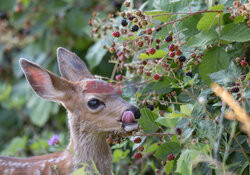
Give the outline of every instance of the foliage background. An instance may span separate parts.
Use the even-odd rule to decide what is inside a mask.
[[[65,110],[57,104],[45,101],[36,96],[25,79],[18,63],[19,58],[23,57],[35,62],[59,75],[56,59],[56,48],[62,46],[78,54],[87,64],[93,74],[110,77],[114,65],[107,62],[111,55],[103,48],[104,38],[90,38],[90,32],[91,28],[87,25],[93,11],[98,11],[101,17],[107,17],[109,13],[114,13],[121,8],[124,10],[123,1],[115,0],[92,1],[82,0],[17,0],[0,0],[0,14],[7,13],[8,19],[1,19],[0,24],[0,141],[0,155],[9,156],[27,156],[44,154],[62,149],[68,143],[68,133]],[[179,102],[190,104],[181,106],[171,105],[167,107],[158,107],[152,112],[142,106],[142,113],[145,117],[140,122],[145,132],[150,133],[155,132],[160,128],[173,133],[176,127],[182,128],[183,132],[181,144],[178,140],[177,136],[160,138],[155,136],[150,138],[144,145],[147,149],[145,155],[149,154],[142,163],[133,163],[133,151],[139,146],[127,140],[122,143],[113,146],[114,168],[114,174],[123,174],[122,169],[129,167],[129,174],[147,173],[152,174],[156,168],[162,168],[161,160],[166,160],[168,154],[173,153],[178,157],[178,165],[176,160],[169,162],[165,168],[169,173],[173,169],[182,174],[188,171],[191,162],[199,155],[204,153],[207,157],[213,157],[211,150],[214,146],[219,129],[213,120],[226,109],[205,84],[209,82],[214,81],[231,89],[233,81],[237,80],[242,73],[246,74],[248,68],[241,68],[232,61],[238,56],[242,56],[245,47],[249,41],[249,27],[246,31],[243,25],[244,21],[240,16],[234,24],[226,14],[221,18],[223,25],[227,25],[222,32],[222,38],[220,42],[226,46],[231,44],[226,53],[224,48],[215,45],[218,41],[218,20],[214,22],[213,31],[206,31],[209,21],[198,22],[206,15],[197,15],[189,18],[176,26],[182,33],[181,38],[187,40],[186,49],[197,48],[201,51],[205,51],[208,46],[213,48],[206,55],[208,62],[197,67],[189,66],[195,76],[192,80],[178,73],[179,78],[185,83],[181,85],[171,79],[163,79],[162,84],[156,84],[155,87],[162,88],[169,86],[168,92],[176,90]],[[241,174],[248,174],[250,170],[249,162],[246,158],[250,151],[246,141],[247,136],[241,132],[237,122],[231,122],[226,120],[223,124],[229,133],[223,133],[223,139],[219,158],[231,171]],[[188,7],[185,1],[149,0],[144,10],[156,10],[166,12],[188,12]],[[215,6],[224,10],[233,4],[233,0],[212,1],[188,0],[193,12],[207,9],[211,6],[222,4],[223,6]],[[193,119],[184,116],[196,116],[201,119],[207,117],[201,105],[180,90],[185,87],[188,91],[194,91],[195,96],[204,98],[210,103],[206,107],[212,114],[211,120]],[[215,172],[216,166],[206,163],[200,163],[193,173],[211,174]],[[62,139],[62,147],[49,147],[47,142],[54,133],[58,133]],[[135,100],[134,94],[125,93],[124,97],[134,103],[141,101],[145,97],[138,95]],[[173,26],[166,26],[155,36],[163,39]],[[244,89],[246,101],[245,106],[249,114],[249,87]],[[134,8],[138,8],[147,1],[136,0]],[[166,112],[162,119],[158,115],[160,109]],[[242,150],[240,151],[224,151],[229,149]],[[163,141],[161,148],[156,144]],[[241,27],[244,33],[237,33]],[[232,142],[230,134],[236,137]],[[211,20],[212,16],[207,16],[206,20]],[[147,59],[145,55],[141,55],[141,59]],[[191,121],[192,127],[186,127]],[[244,86],[248,86],[247,82],[243,82]],[[184,145],[190,149],[183,149]],[[119,22],[120,18],[115,19]]]

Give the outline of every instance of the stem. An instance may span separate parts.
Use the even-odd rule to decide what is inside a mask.
[[[214,12],[221,13],[224,11],[218,10],[202,10],[204,11],[200,11],[191,13],[186,13],[184,14],[188,14],[188,15],[178,19],[172,21],[158,26],[155,30],[154,28],[154,31],[158,30],[158,29],[170,24],[180,21],[181,21],[193,15],[196,15],[204,13],[209,13]],[[174,14],[179,14],[177,13],[165,13],[163,14],[158,14],[157,16],[167,15]],[[156,17],[156,15],[152,15],[152,17]]]

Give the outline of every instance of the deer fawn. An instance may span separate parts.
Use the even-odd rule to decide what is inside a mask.
[[[26,158],[0,157],[0,174],[9,175],[53,175],[51,174],[66,175],[71,174],[74,170],[86,163],[85,171],[93,172],[93,161],[101,175],[108,175],[112,174],[112,156],[110,148],[106,141],[106,136],[108,132],[122,130],[130,131],[136,129],[138,125],[135,119],[140,119],[140,110],[122,99],[119,93],[105,81],[97,79],[89,72],[84,62],[75,54],[63,48],[57,48],[57,55],[60,72],[62,77],[56,75],[42,67],[22,58],[20,60],[21,67],[25,75],[33,90],[41,97],[45,99],[61,103],[65,107],[67,111],[70,133],[70,141],[65,151],[55,153],[46,155],[37,156]],[[94,87],[101,84],[112,91],[99,92],[93,91]]]

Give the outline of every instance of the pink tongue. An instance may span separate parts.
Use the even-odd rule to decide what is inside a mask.
[[[128,111],[124,112],[124,113],[122,117],[122,122],[127,123],[131,123],[135,121],[135,118],[132,112],[131,111]]]

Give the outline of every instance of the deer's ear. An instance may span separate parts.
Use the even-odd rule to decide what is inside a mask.
[[[59,67],[60,72],[62,76],[63,77],[70,81],[79,81],[86,78],[90,78],[91,79],[95,77],[89,72],[89,71],[86,65],[76,54],[71,52],[64,48],[60,47],[57,50],[57,56]]]
[[[21,58],[19,62],[22,69],[24,73],[26,78],[34,91],[41,97],[47,100],[62,102],[64,101],[65,94],[70,92],[74,90],[74,86],[68,81],[56,75],[42,67],[25,59]]]

